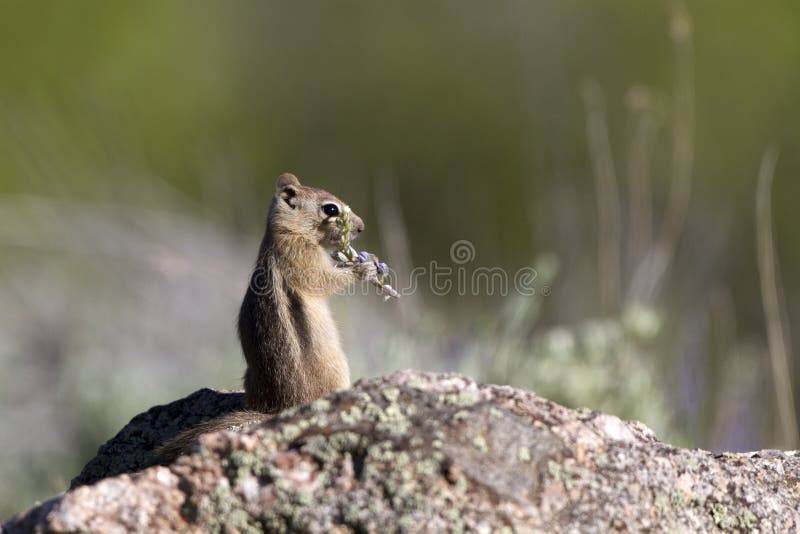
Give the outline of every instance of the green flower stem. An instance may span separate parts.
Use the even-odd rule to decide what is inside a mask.
[[[345,205],[336,222],[337,226],[341,232],[341,236],[337,252],[334,254],[334,258],[342,265],[371,261],[376,265],[377,273],[369,278],[368,281],[379,289],[380,293],[384,296],[384,300],[391,298],[400,298],[399,294],[388,282],[387,276],[388,268],[385,264],[379,262],[378,258],[373,254],[368,254],[369,258],[361,258],[351,243],[354,230],[353,223],[350,216],[351,211],[349,207]]]

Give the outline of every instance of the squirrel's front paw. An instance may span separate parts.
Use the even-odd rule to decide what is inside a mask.
[[[371,260],[352,264],[352,270],[360,280],[365,280],[370,281],[377,280],[378,267],[374,260]]]

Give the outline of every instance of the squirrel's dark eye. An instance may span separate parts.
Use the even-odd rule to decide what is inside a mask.
[[[330,217],[334,217],[339,215],[339,207],[335,204],[329,203],[324,205],[323,205],[322,209],[326,216]]]

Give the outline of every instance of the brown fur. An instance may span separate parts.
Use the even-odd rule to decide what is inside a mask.
[[[200,436],[207,433],[225,430],[239,430],[248,425],[262,422],[270,416],[264,413],[249,411],[236,411],[199,424],[179,434],[163,444],[155,450],[151,463],[165,465],[169,464],[179,456],[190,451],[192,446],[196,445]]]
[[[357,280],[366,278],[374,267],[368,262],[347,268],[337,267],[331,256],[340,237],[334,218],[326,216],[321,207],[332,202],[341,210],[345,203],[326,191],[301,185],[294,175],[284,174],[278,178],[256,264],[255,273],[245,295],[239,314],[238,331],[247,366],[244,381],[246,411],[233,413],[207,422],[178,435],[156,451],[156,463],[166,463],[195,443],[200,434],[263,420],[265,413],[274,413],[295,405],[303,404],[350,385],[348,362],[340,344],[338,331],[328,308],[327,297]],[[351,218],[359,232],[365,228],[361,219],[351,211]]]

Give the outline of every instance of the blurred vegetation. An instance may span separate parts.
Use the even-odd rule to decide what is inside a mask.
[[[779,147],[770,218],[779,272],[770,324],[782,321],[787,335],[800,315],[800,248],[794,238],[800,167],[800,5],[790,0],[735,5],[721,0],[682,3],[628,0],[525,2],[209,2],[8,2],[0,3],[0,362],[5,370],[0,377],[0,517],[63,489],[99,445],[136,413],[204,386],[238,388],[243,367],[233,326],[276,177],[287,170],[346,199],[368,224],[361,246],[381,254],[401,275],[432,261],[450,265],[450,244],[463,238],[476,246],[474,266],[537,267],[538,296],[436,296],[425,288],[393,305],[365,295],[334,300],[355,378],[404,367],[467,372],[483,380],[529,387],[557,401],[643,420],[663,438],[682,445],[733,450],[798,445],[778,413],[787,397],[775,383],[775,335],[768,342],[756,245],[755,202],[759,166],[766,146]],[[790,384],[800,382],[790,356]]]

